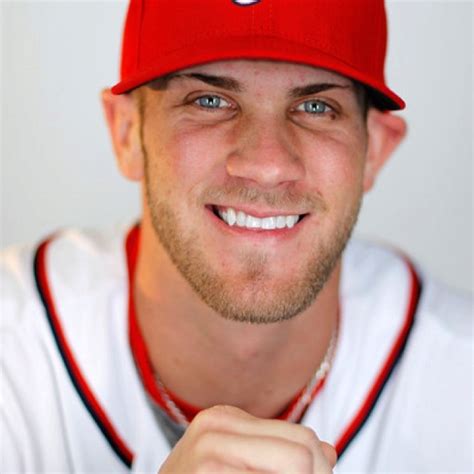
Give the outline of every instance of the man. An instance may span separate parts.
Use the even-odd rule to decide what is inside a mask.
[[[385,85],[383,74],[386,40],[385,14],[382,2],[278,0],[131,1],[124,34],[121,82],[103,93],[104,108],[120,170],[126,178],[142,183],[143,213],[139,224],[119,235],[88,235],[74,231],[63,232],[31,249],[6,252],[2,263],[4,350],[2,425],[2,466],[4,471],[161,472],[371,472],[392,471],[467,472],[471,469],[470,390],[464,385],[470,367],[469,302],[432,281],[404,257],[388,249],[349,240],[364,195],[406,132],[404,120],[388,111],[405,107],[403,101]]]

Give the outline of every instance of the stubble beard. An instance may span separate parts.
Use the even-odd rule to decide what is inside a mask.
[[[165,200],[160,199],[158,191],[160,184],[151,175],[145,149],[145,186],[147,205],[150,212],[153,228],[161,244],[180,273],[204,302],[218,314],[227,320],[257,324],[265,324],[286,321],[301,313],[312,304],[332,273],[349,239],[358,217],[362,199],[362,191],[352,207],[337,228],[332,238],[326,242],[320,241],[308,256],[297,275],[292,280],[276,281],[268,277],[267,264],[269,256],[262,252],[242,252],[239,259],[240,265],[237,277],[220,272],[211,266],[206,256],[206,247],[200,244],[199,236],[189,234],[178,212]],[[246,194],[245,188],[237,193]]]

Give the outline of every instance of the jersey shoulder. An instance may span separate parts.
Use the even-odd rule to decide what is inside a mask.
[[[44,257],[47,277],[58,308],[69,310],[64,312],[64,331],[68,327],[84,345],[90,342],[95,332],[80,329],[93,327],[95,317],[97,327],[101,319],[105,321],[114,312],[105,310],[104,301],[110,301],[118,281],[123,287],[125,260],[123,246],[125,229],[108,232],[88,232],[73,230],[64,230],[35,245],[12,246],[0,252],[0,332],[2,341],[0,383],[2,387],[2,402],[0,408],[0,436],[5,449],[5,456],[1,457],[0,468],[1,472],[48,471],[74,471],[74,464],[69,455],[70,451],[67,422],[64,418],[64,403],[77,403],[77,397],[68,378],[55,338],[57,334],[53,331],[38,289],[38,250],[44,242],[49,241]]]
[[[36,277],[36,264],[35,260],[39,246],[48,241],[47,263],[49,278],[60,281],[62,289],[70,287],[82,298],[91,293],[93,289],[102,283],[118,281],[124,277],[124,264],[125,258],[123,248],[124,237],[126,229],[119,228],[100,232],[68,229],[55,233],[34,244],[17,245],[6,248],[0,252],[0,276],[2,312],[1,317],[1,327],[6,328],[18,324],[29,314],[28,309],[37,308],[41,302],[39,298]]]
[[[391,248],[364,242],[356,241],[351,243],[345,256],[346,262],[352,269],[346,273],[357,281],[346,282],[346,292],[364,301],[374,299],[374,288],[379,288],[378,294],[391,308],[396,302],[397,286],[402,280],[409,261],[419,278],[420,291],[413,322],[403,355],[399,360],[379,402],[380,409],[374,412],[371,425],[374,431],[384,436],[374,437],[373,446],[378,446],[372,460],[374,469],[382,471],[390,469],[399,472],[426,470],[441,472],[469,472],[472,468],[472,431],[469,421],[473,413],[472,399],[473,321],[473,297],[468,293],[451,288],[430,275],[424,268],[405,255]],[[383,311],[377,314],[377,318],[386,318],[387,313]]]
[[[459,340],[472,341],[473,295],[467,292],[450,287],[430,274],[423,266],[406,254],[388,245],[378,244],[353,238],[349,244],[344,255],[343,291],[350,296],[357,295],[373,298],[375,286],[379,289],[379,294],[386,298],[394,291],[394,287],[403,283],[406,278],[408,267],[412,266],[419,280],[421,287],[421,295],[417,315],[419,320],[438,327],[441,335],[447,338],[458,338]]]
[[[0,276],[1,298],[0,329],[5,330],[11,328],[15,325],[21,324],[28,315],[38,309],[38,299],[36,290],[33,270],[34,260],[34,253],[35,247],[31,245],[23,245],[21,246],[13,246],[0,252]]]
[[[464,291],[452,288],[436,279],[431,277],[424,273],[423,276],[424,286],[423,311],[430,320],[432,324],[438,328],[446,337],[458,341],[463,344],[472,344],[472,325],[474,313],[474,300],[472,295]]]

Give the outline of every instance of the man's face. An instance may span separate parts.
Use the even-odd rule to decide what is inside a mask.
[[[163,87],[144,87],[141,93],[142,105],[141,134],[146,166],[146,207],[158,239],[178,269],[205,302],[224,317],[234,320],[265,323],[289,319],[307,308],[314,300],[336,265],[356,220],[363,192],[363,173],[367,144],[365,121],[352,81],[335,73],[297,64],[240,60],[214,63],[191,68],[181,72]]]

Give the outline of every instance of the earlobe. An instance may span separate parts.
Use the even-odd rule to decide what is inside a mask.
[[[122,175],[131,180],[136,181],[140,181],[143,176],[143,156],[140,133],[140,116],[136,102],[130,94],[116,95],[112,94],[109,89],[104,89],[101,94],[102,103],[105,117],[109,130],[118,165]]]
[[[364,173],[364,192],[369,191],[372,187],[378,174],[383,166],[406,135],[407,128],[405,120],[401,117],[387,112],[383,112],[372,108],[368,113],[367,121],[368,139],[368,145]]]

